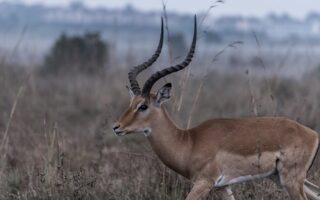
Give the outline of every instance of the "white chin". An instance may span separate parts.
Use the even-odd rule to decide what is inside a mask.
[[[127,132],[123,131],[125,132],[117,132],[119,133],[115,132],[113,133],[117,136],[123,136],[127,134]]]
[[[152,129],[148,128],[144,130],[143,129],[143,133],[145,137],[149,137],[150,136],[152,131],[150,130]]]

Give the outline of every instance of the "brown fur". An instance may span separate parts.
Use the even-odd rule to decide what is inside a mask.
[[[314,158],[308,171],[314,171],[319,169],[316,169],[316,166],[320,166],[320,143],[319,143],[316,154],[314,157]]]
[[[260,117],[237,119],[211,119],[191,129],[185,130],[179,129],[170,118],[165,109],[155,105],[154,95],[149,99],[145,99],[140,96],[136,96],[131,99],[130,107],[120,119],[118,123],[121,129],[128,133],[139,132],[147,128],[151,128],[152,132],[148,138],[154,151],[163,162],[170,168],[194,182],[195,186],[186,199],[197,199],[206,195],[212,186],[225,188],[234,181],[250,175],[260,178],[268,176],[272,174],[278,173],[281,183],[286,189],[292,199],[305,200],[306,198],[303,187],[307,172],[315,155],[319,142],[319,137],[316,132],[294,121],[285,118],[275,117]],[[137,105],[144,101],[148,102],[149,109],[144,113],[135,112]],[[227,199],[233,199],[233,195],[228,195],[226,189],[222,195]]]

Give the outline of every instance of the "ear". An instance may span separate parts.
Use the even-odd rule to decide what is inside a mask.
[[[165,84],[162,88],[158,90],[156,97],[156,105],[160,106],[162,103],[170,99],[171,95],[171,91],[172,85],[171,83],[166,83],[168,84]]]
[[[126,86],[126,87],[128,90],[130,98],[133,98],[134,97],[134,93],[133,92],[129,86]]]

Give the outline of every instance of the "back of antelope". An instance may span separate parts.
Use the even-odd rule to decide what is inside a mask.
[[[153,74],[145,83],[141,91],[136,78],[139,73],[153,64],[160,55],[163,41],[163,20],[161,24],[161,34],[157,50],[151,58],[144,63],[133,68],[129,73],[129,79],[130,85],[129,92],[131,96],[129,107],[114,125],[113,129],[115,134],[121,136],[133,133],[143,133],[149,141],[154,151],[162,162],[173,170],[192,181],[194,185],[186,200],[205,198],[212,187],[218,188],[218,192],[222,199],[234,199],[230,185],[259,178],[271,178],[285,188],[291,199],[304,200],[308,197],[315,200],[320,200],[320,191],[319,187],[306,180],[307,172],[316,156],[319,145],[319,135],[314,131],[292,120],[278,117],[259,117],[232,119],[210,119],[193,128],[185,130],[180,128],[172,121],[163,104],[171,95],[171,83],[165,84],[156,94],[152,94],[151,90],[156,81],[163,77],[186,68],[192,60],[196,45],[197,33],[197,25],[195,16],[193,39],[190,50],[183,62],[177,65],[166,68]]]

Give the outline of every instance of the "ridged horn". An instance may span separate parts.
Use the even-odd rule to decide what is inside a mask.
[[[170,74],[181,70],[185,68],[189,65],[192,60],[195,50],[196,46],[197,34],[197,20],[195,15],[194,20],[194,30],[192,43],[189,51],[188,54],[183,62],[177,65],[166,68],[153,74],[145,83],[142,91],[142,95],[146,97],[147,96],[149,96],[151,90],[154,84],[160,79]]]
[[[157,49],[150,59],[143,63],[143,64],[133,67],[133,69],[128,73],[128,77],[130,84],[130,88],[132,91],[134,95],[140,95],[141,93],[141,91],[137,80],[136,79],[138,74],[149,67],[156,61],[160,54],[162,49],[163,43],[164,32],[163,23],[163,18],[161,18],[161,31],[160,38]]]

